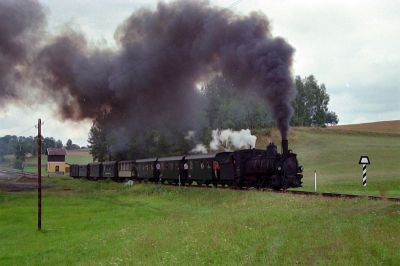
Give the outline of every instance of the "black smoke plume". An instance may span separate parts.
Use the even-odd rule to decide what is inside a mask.
[[[150,129],[177,128],[186,130],[196,126],[196,113],[203,104],[199,98],[198,84],[220,74],[232,81],[235,87],[255,90],[269,104],[283,138],[286,138],[292,111],[291,102],[295,94],[291,71],[292,59],[294,50],[284,39],[272,36],[268,20],[264,14],[255,12],[245,16],[239,16],[229,10],[211,6],[207,1],[177,1],[170,3],[159,3],[155,10],[142,9],[135,12],[119,26],[115,33],[118,46],[114,49],[107,49],[96,47],[86,41],[85,36],[73,30],[66,29],[62,35],[55,36],[44,45],[32,64],[35,68],[35,74],[42,87],[58,102],[63,118],[77,120],[87,118],[95,118],[106,113],[113,128],[122,135],[131,134]],[[35,10],[37,1],[21,1]],[[7,29],[10,33],[6,39],[7,44],[17,30]],[[12,51],[4,50],[8,56],[13,56]],[[20,60],[21,56],[15,56],[16,65]],[[36,24],[29,23],[28,31]],[[1,95],[9,92],[0,90]]]
[[[21,88],[29,76],[30,63],[34,56],[34,52],[37,47],[40,36],[44,34],[42,30],[45,23],[45,14],[40,4],[36,1],[27,1],[1,0],[0,3],[0,107],[10,101],[17,100],[22,94],[26,94]]]

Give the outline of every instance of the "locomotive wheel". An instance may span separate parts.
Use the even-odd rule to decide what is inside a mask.
[[[256,188],[259,189],[263,188],[263,180],[260,176],[257,181]]]
[[[276,191],[278,191],[284,188],[283,187],[282,185],[277,186],[279,185],[274,185],[276,186],[272,186],[272,189]]]

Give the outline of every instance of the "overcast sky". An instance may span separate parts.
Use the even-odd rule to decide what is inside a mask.
[[[274,35],[283,37],[296,49],[294,68],[294,74],[302,76],[313,74],[319,82],[324,83],[330,96],[329,108],[337,113],[341,124],[400,119],[400,1],[355,1],[269,0],[217,0],[209,2],[215,5],[228,8],[240,14],[246,14],[252,11],[260,11],[266,14],[271,22]],[[90,41],[111,47],[116,45],[113,39],[114,29],[134,11],[141,7],[155,8],[157,1],[127,0],[40,0],[48,12],[49,29],[56,33],[66,24],[78,27],[87,34]],[[65,142],[68,138],[81,145],[86,144],[87,136],[92,121],[80,122],[61,122],[53,115],[55,107],[48,103],[38,108],[24,107],[12,105],[0,111],[0,136],[7,134],[33,135],[35,130],[32,126],[39,116],[46,120],[43,127],[44,135],[52,136]]]

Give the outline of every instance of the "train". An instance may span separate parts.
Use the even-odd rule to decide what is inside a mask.
[[[176,185],[191,185],[195,183],[198,185],[219,185],[237,188],[270,188],[276,190],[283,190],[302,186],[303,170],[303,166],[299,165],[297,154],[288,149],[288,140],[282,140],[281,147],[281,153],[278,152],[277,146],[273,143],[269,143],[265,150],[256,148],[221,152],[209,154],[198,154],[147,158],[143,159],[116,161],[96,162],[85,164],[72,164],[70,167],[70,176],[74,178],[86,178],[92,180],[106,179],[108,178],[115,181],[122,181],[127,180],[162,183],[166,183]]]

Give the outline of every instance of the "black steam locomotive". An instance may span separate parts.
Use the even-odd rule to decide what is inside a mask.
[[[117,181],[122,181],[126,179],[184,185],[190,185],[195,182],[198,185],[219,185],[243,188],[248,187],[282,189],[302,186],[303,168],[298,164],[297,155],[288,149],[288,140],[282,140],[282,153],[278,153],[277,146],[271,143],[267,146],[266,150],[256,149],[247,149],[230,152],[222,152],[214,154],[187,155],[168,157],[121,161],[117,161],[98,163],[92,163],[85,165],[71,165],[70,172],[70,176],[76,178],[86,178],[94,180],[108,178]]]

